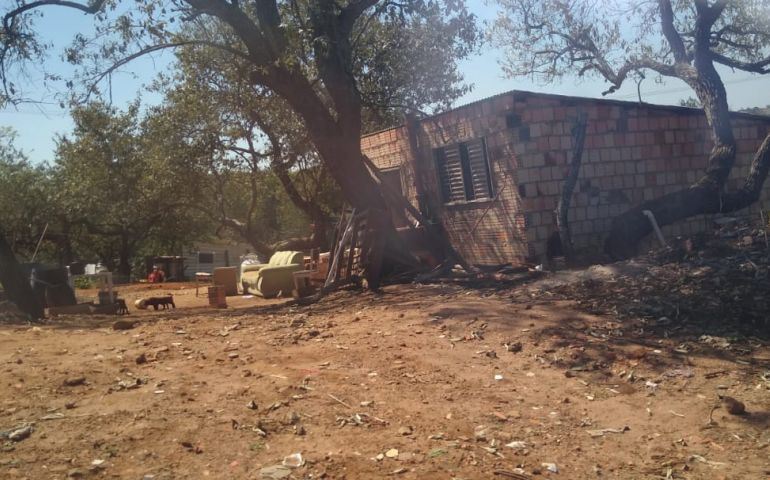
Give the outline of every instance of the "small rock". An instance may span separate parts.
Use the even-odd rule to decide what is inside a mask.
[[[181,446],[188,450],[189,451],[194,453],[199,454],[203,452],[203,450],[201,446],[188,441],[182,441],[181,443],[180,441]]]
[[[478,425],[474,430],[474,437],[476,441],[483,442],[487,441],[488,431],[487,427],[486,427],[482,425]]]
[[[522,351],[523,347],[522,343],[520,342],[513,342],[509,343],[505,343],[504,345],[506,349],[508,352],[517,353]]]
[[[258,406],[256,402],[252,399],[247,405],[247,408],[253,410],[257,410],[258,408]]]
[[[86,380],[87,379],[83,376],[78,376],[80,377],[74,377],[65,379],[63,383],[64,386],[77,386],[85,384]]]
[[[68,478],[82,478],[86,475],[85,474],[82,470],[76,469],[70,469],[67,474]]]
[[[65,403],[65,409],[72,409],[76,408],[77,405],[75,401],[70,401]]]
[[[145,353],[142,353],[136,357],[135,362],[137,364],[143,364],[147,363],[147,358]]]
[[[407,436],[412,434],[414,429],[410,426],[403,426],[398,429],[399,436],[400,435]]]
[[[385,452],[385,457],[390,458],[394,458],[398,457],[399,453],[398,449],[392,448]]]
[[[235,352],[233,352],[228,354],[228,358],[233,359],[237,359],[239,356],[239,354]]]
[[[133,321],[123,320],[119,320],[115,322],[114,322],[112,326],[113,330],[129,330],[135,328],[137,322]]]
[[[306,323],[306,318],[303,316],[298,316],[293,318],[290,322],[289,326],[294,328],[302,326]]]
[[[294,411],[290,411],[292,412],[287,413],[284,419],[284,424],[287,425],[294,425],[298,424],[301,419],[300,415],[296,412]]]

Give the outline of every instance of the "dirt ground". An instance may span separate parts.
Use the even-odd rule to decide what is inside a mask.
[[[696,341],[646,335],[643,323],[581,312],[573,301],[543,299],[516,288],[472,289],[455,284],[389,286],[380,295],[339,292],[312,306],[287,306],[285,301],[230,297],[228,310],[214,310],[186,284],[158,289],[175,293],[177,310],[136,312],[131,303],[152,287],[139,286],[121,290],[130,303],[133,330],[112,330],[116,317],[59,317],[42,326],[0,326],[0,363],[4,372],[0,389],[1,477],[37,479],[76,478],[177,479],[183,478],[476,479],[490,478],[765,479],[770,475],[770,349],[764,341],[744,337],[739,348],[725,348],[726,339],[705,336]],[[731,415],[717,396],[727,395],[744,401],[747,414]],[[286,457],[300,452],[302,467],[279,467]]]

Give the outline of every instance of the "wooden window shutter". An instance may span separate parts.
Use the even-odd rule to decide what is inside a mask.
[[[467,152],[468,170],[470,175],[469,184],[472,194],[468,196],[473,199],[492,198],[492,189],[489,166],[487,159],[484,139],[477,139],[466,143]]]
[[[463,168],[461,155],[459,145],[442,148],[436,151],[436,160],[439,177],[441,191],[443,199],[446,203],[466,200],[465,190],[463,176]]]

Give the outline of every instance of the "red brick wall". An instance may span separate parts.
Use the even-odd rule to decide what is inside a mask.
[[[512,91],[423,120],[419,126],[417,163],[427,195],[425,201],[435,218],[440,219],[457,249],[473,264],[499,264],[539,258],[546,252],[546,241],[555,230],[553,212],[560,192],[573,145],[571,130],[579,111],[588,114],[587,134],[582,167],[569,215],[576,248],[587,252],[599,250],[613,217],[641,202],[682,188],[699,177],[705,165],[710,147],[709,132],[703,114],[697,110]],[[439,194],[433,149],[480,137],[485,137],[496,200],[444,206]],[[770,118],[735,114],[734,128],[738,145],[737,161],[727,188],[736,188],[747,173],[754,152],[770,128]],[[410,157],[408,134],[404,126],[361,138],[363,151],[381,168],[393,168],[405,165]],[[702,216],[663,228],[666,235],[690,234],[704,229],[709,220]],[[417,206],[414,170],[404,166],[402,176],[407,197]],[[762,196],[761,205],[770,206],[770,186],[768,182]],[[758,204],[740,213],[750,215],[758,212]]]
[[[580,250],[599,251],[613,217],[642,202],[677,190],[690,184],[702,175],[711,146],[710,135],[703,112],[693,109],[644,105],[627,102],[615,102],[521,93],[515,95],[514,112],[521,117],[522,127],[515,132],[515,151],[519,160],[519,186],[524,194],[522,205],[527,217],[527,232],[531,255],[538,256],[545,253],[547,237],[556,230],[552,213],[558,199],[573,145],[571,129],[580,110],[588,115],[587,135],[581,171],[569,214],[575,245]],[[738,146],[738,155],[727,188],[735,189],[746,175],[754,153],[770,129],[770,119],[748,115],[734,114],[733,124]],[[665,227],[664,234],[668,236],[687,235],[703,230],[709,222],[703,215]],[[760,204],[737,214],[748,215],[757,213],[761,205],[770,206],[770,187],[769,183],[764,190]]]
[[[505,112],[513,106],[511,96],[501,96],[494,100],[456,110],[421,121],[417,132],[418,154],[417,163],[425,193],[424,202],[434,218],[439,219],[456,249],[471,263],[491,265],[522,262],[527,256],[526,235],[523,228],[524,217],[520,213],[515,173],[516,160],[513,154],[510,132],[506,127]],[[482,200],[452,205],[444,205],[439,192],[433,149],[481,137],[485,138],[493,188],[496,200]],[[409,141],[405,127],[401,127],[363,137],[362,149],[380,169],[392,168],[410,157]],[[418,208],[415,170],[404,166],[402,173],[407,198]]]

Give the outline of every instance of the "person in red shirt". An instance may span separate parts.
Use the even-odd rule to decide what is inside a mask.
[[[149,274],[147,279],[149,283],[161,283],[165,281],[165,272],[156,265],[153,268],[152,272]]]

